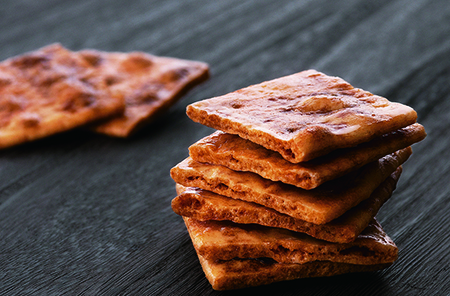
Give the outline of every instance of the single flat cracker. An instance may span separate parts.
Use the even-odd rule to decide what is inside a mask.
[[[389,176],[372,194],[368,199],[363,201],[359,204],[345,213],[340,217],[326,224],[318,225],[311,223],[282,214],[272,209],[253,203],[234,199],[213,193],[208,191],[193,187],[185,187],[177,183],[177,192],[179,195],[172,200],[172,209],[179,215],[192,218],[199,221],[214,220],[227,220],[241,224],[257,224],[265,226],[287,229],[298,232],[306,233],[315,238],[338,243],[346,243],[354,241],[359,234],[365,229],[381,207],[390,197],[401,174],[401,166],[396,171]]]
[[[96,132],[116,137],[127,137],[152,121],[176,102],[190,89],[204,81],[209,77],[208,65],[201,62],[164,57],[159,57],[141,52],[121,53],[115,52],[111,53],[92,50],[79,51],[79,56],[89,62],[94,69],[88,79],[93,83],[106,83],[114,93],[118,93],[124,96],[126,105],[125,112],[114,118],[91,127]]]
[[[394,262],[398,256],[398,250],[395,244],[383,230],[376,220],[372,219],[369,225],[357,238],[354,242],[339,244],[316,239],[304,234],[283,229],[250,224],[238,224],[227,221],[200,221],[187,217],[183,217],[195,249],[199,255],[208,260],[231,260],[235,258],[245,259],[250,258],[270,258],[279,263],[293,263],[302,264],[314,261],[328,261],[364,265],[370,265]]]
[[[359,265],[326,261],[315,261],[302,264],[285,264],[266,259],[237,259],[226,261],[220,261],[208,260],[198,255],[201,265],[206,277],[214,290],[228,290],[259,286],[273,283],[283,281],[293,280],[302,278],[325,277],[357,272],[368,272],[380,270],[389,267],[391,263],[371,265]]]
[[[290,185],[265,179],[256,174],[249,172],[237,172],[222,166],[199,163],[194,161],[189,157],[171,169],[171,175],[175,182],[187,187],[197,187],[233,198],[257,203],[293,217],[299,219],[316,224],[325,224],[335,219],[370,196],[377,187],[404,162],[408,159],[413,151],[408,147],[379,159],[346,176],[328,182],[312,190],[306,190]]]
[[[355,147],[336,150],[324,156],[305,162],[294,164],[285,160],[279,153],[269,150],[257,144],[234,135],[218,131],[200,140],[189,148],[190,155],[195,161],[213,164],[222,165],[236,171],[247,171],[256,173],[264,178],[289,184],[306,189],[312,189],[328,181],[342,176],[386,155],[409,146],[424,139],[426,135],[424,127],[416,122],[415,124],[381,136],[371,141],[359,145]]]
[[[187,107],[187,115],[194,121],[225,132],[238,135],[271,150],[277,151],[287,160],[294,163],[310,160],[328,153],[338,148],[352,147],[382,135],[415,123],[417,115],[413,108],[397,103],[393,103],[384,98],[353,87],[341,78],[331,77],[314,70],[308,70],[248,87],[228,94],[194,103]]]
[[[35,51],[8,59],[0,63],[0,148],[4,148],[41,138],[64,131],[123,112],[124,106],[124,101],[122,96],[109,91],[104,85],[93,85],[83,79],[91,67],[86,61],[58,44],[53,44]]]

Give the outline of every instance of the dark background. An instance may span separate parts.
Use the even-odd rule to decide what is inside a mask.
[[[0,60],[56,42],[72,50],[91,48],[112,51],[144,51],[158,55],[205,61],[211,65],[211,79],[193,90],[160,119],[131,139],[119,140],[77,130],[0,152],[0,295],[221,295],[267,291],[279,295],[450,295],[449,221],[450,203],[450,136],[450,6],[448,1],[407,0],[349,1],[318,0],[302,1],[212,1],[206,0],[126,1],[39,1],[10,0],[0,3]],[[428,133],[426,140],[414,146],[414,154],[406,164],[398,187],[390,201],[381,210],[377,218],[400,249],[398,262],[386,270],[367,274],[352,274],[328,278],[304,279],[234,292],[216,292],[212,290],[203,273],[181,218],[172,212],[169,201],[176,195],[168,170],[188,155],[188,146],[213,130],[189,121],[185,113],[186,104],[222,94],[256,83],[311,68],[341,77],[354,85],[415,108]]]

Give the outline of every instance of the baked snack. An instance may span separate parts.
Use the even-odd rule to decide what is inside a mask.
[[[225,166],[236,171],[247,171],[256,173],[264,178],[289,184],[306,189],[312,189],[328,181],[342,176],[386,155],[407,147],[425,138],[426,134],[423,125],[416,123],[414,124],[376,138],[369,142],[363,143],[355,147],[339,149],[321,157],[305,162],[294,164],[285,160],[279,153],[269,150],[259,145],[235,135],[217,131],[210,135],[205,137],[189,147],[190,155],[195,161]]]
[[[354,87],[340,78],[328,76],[314,70],[308,70],[241,89],[225,95],[197,102],[187,107],[187,115],[195,122],[232,134],[236,134],[268,149],[279,152],[287,161],[295,163],[307,161],[326,154],[338,148],[352,147],[371,140],[377,137],[415,123],[417,115],[413,108],[397,103],[393,103],[384,98]]]
[[[214,290],[231,290],[270,284],[276,282],[305,278],[333,276],[348,273],[377,271],[389,267],[392,263],[369,265],[359,265],[326,261],[315,261],[302,264],[289,264],[277,263],[276,261],[267,259],[235,259],[227,261],[220,261],[208,260],[199,255],[198,256],[202,267],[206,277]]]
[[[307,277],[328,276],[351,272],[373,271],[387,267],[395,261],[398,255],[398,249],[374,218],[381,206],[390,198],[402,170],[401,165],[412,155],[411,145],[424,139],[426,135],[424,128],[416,122],[417,114],[412,108],[353,87],[342,79],[328,76],[313,69],[240,89],[228,94],[194,103],[187,107],[187,115],[194,121],[219,130],[188,147],[190,156],[170,170],[179,195],[172,200],[172,209],[183,218],[206,276],[215,290],[236,289]]]
[[[171,169],[171,175],[175,182],[188,187],[197,187],[233,198],[257,203],[276,210],[292,217],[316,224],[322,224],[330,222],[361,202],[370,197],[373,191],[413,153],[409,147],[386,156],[361,168],[350,175],[328,182],[313,190],[305,190],[294,186],[268,180],[263,178],[256,174],[248,172],[237,172],[222,166],[199,163],[194,161],[189,157]]]
[[[77,54],[92,66],[92,72],[87,79],[94,84],[101,84],[106,83],[113,92],[124,96],[126,105],[124,113],[102,123],[92,126],[93,131],[115,137],[127,137],[152,121],[171,106],[190,89],[209,78],[208,65],[201,62],[164,57],[160,57],[141,52],[122,53],[114,52],[110,53],[93,50],[83,50]]]
[[[397,259],[398,250],[394,243],[384,232],[375,219],[355,243],[342,245],[324,242],[308,238],[304,235],[291,234],[287,231],[268,228],[243,230],[239,224],[230,226],[225,223],[216,221],[197,222],[185,217],[185,222],[206,276],[214,289],[219,290],[235,289],[268,284],[278,281],[309,277],[329,276],[352,272],[374,271],[388,267]],[[281,263],[266,257],[253,257],[243,258],[235,257],[229,260],[221,260],[216,257],[230,258],[234,255],[240,255],[247,256],[248,254],[257,255],[262,254],[271,256],[286,262]],[[316,258],[323,258],[328,260],[313,260]],[[304,263],[291,263],[291,261],[298,261]]]
[[[385,233],[377,221],[373,219],[363,232],[353,242],[340,244],[315,239],[305,234],[282,229],[252,224],[238,224],[228,221],[200,221],[187,217],[183,218],[197,253],[207,260],[231,260],[235,258],[245,259],[250,258],[270,258],[279,263],[296,263],[301,264],[313,261],[331,261],[335,262],[368,265],[387,263],[392,263],[397,259],[398,250],[395,244]]]
[[[32,52],[8,59],[0,63],[0,148],[4,148],[41,138],[77,127],[123,112],[124,108],[124,100],[120,94],[112,93],[102,84],[92,84],[83,79],[91,67],[86,61],[58,44],[53,44]]]
[[[172,208],[174,212],[182,216],[192,218],[199,221],[216,220],[227,220],[241,224],[257,224],[265,226],[287,229],[298,232],[303,232],[315,238],[338,243],[346,243],[354,241],[359,234],[365,229],[381,207],[390,197],[401,174],[401,166],[396,171],[389,176],[372,194],[369,198],[365,200],[336,219],[326,224],[318,225],[298,219],[294,218],[258,204],[230,198],[197,188],[191,187],[187,188],[177,183],[177,190],[178,196],[172,200]]]

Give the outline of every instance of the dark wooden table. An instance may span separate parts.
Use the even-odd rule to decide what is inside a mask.
[[[170,202],[175,195],[174,183],[169,176],[169,169],[186,157],[189,145],[212,131],[208,128],[191,122],[185,114],[186,105],[195,101],[229,92],[245,86],[311,68],[342,77],[354,85],[414,107],[428,133],[426,140],[414,146],[414,154],[406,164],[398,187],[390,201],[381,210],[377,218],[400,249],[399,260],[390,268],[380,272],[285,282],[232,293],[269,292],[279,295],[450,295],[450,136],[450,6],[447,0],[309,1],[211,1],[205,0],[127,1],[6,0],[0,6],[0,59],[5,58],[57,42],[73,50],[88,48],[112,51],[144,51],[158,55],[205,61],[211,65],[211,80],[193,90],[160,119],[131,139],[119,140],[78,130],[0,152],[0,295],[225,295],[231,292],[216,292],[212,290],[202,271],[182,219],[171,211]]]

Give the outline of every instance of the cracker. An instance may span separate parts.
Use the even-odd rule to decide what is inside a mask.
[[[325,277],[357,272],[368,272],[380,270],[389,267],[391,263],[371,265],[359,265],[326,261],[316,261],[303,264],[285,264],[266,259],[237,259],[226,261],[218,261],[208,260],[199,255],[198,256],[203,270],[213,289],[218,290],[228,290],[259,286],[273,283],[283,281],[293,280],[302,278]]]
[[[201,229],[205,231],[207,237],[211,229],[201,227],[198,232],[199,237],[195,237],[196,233],[190,234],[204,272],[213,289],[218,290],[227,290],[264,285],[276,282],[303,278],[333,276],[346,273],[375,271],[389,267],[396,259],[398,255],[398,249],[392,241],[383,231],[377,222],[374,220],[374,231],[368,230],[365,237],[361,236],[363,248],[354,247],[342,252],[352,258],[352,254],[357,257],[371,257],[373,260],[362,259],[362,261],[369,262],[383,262],[385,263],[367,264],[355,264],[344,262],[330,261],[336,259],[341,255],[337,255],[330,254],[328,261],[311,261],[303,263],[281,263],[269,258],[234,258],[231,260],[223,260],[209,259],[202,256],[202,251],[196,246],[195,242],[202,239],[203,235]],[[228,230],[226,225],[219,235],[219,237],[226,237],[232,233],[227,233]],[[377,250],[373,252],[366,248],[365,244]],[[321,248],[312,247],[318,249],[318,253],[322,253]],[[294,236],[293,241],[299,240]],[[292,241],[287,243],[292,246]],[[189,222],[186,223],[189,230]],[[230,248],[226,244],[225,249]],[[377,258],[378,254],[382,258]],[[245,232],[244,236],[249,235]],[[370,232],[375,235],[373,237]],[[331,245],[337,244],[327,243]],[[274,243],[280,245],[281,243]]]
[[[338,244],[313,238],[305,234],[282,229],[249,224],[238,224],[227,221],[200,221],[187,217],[183,218],[197,253],[208,260],[222,260],[227,261],[236,258],[244,259],[249,258],[270,258],[279,263],[293,263],[302,264],[314,261],[328,261],[364,265],[391,263],[397,259],[398,250],[395,244],[383,230],[377,221],[373,219],[363,232],[359,235],[355,241],[350,243]]]
[[[242,137],[267,148],[278,152],[287,160],[294,163],[310,160],[330,152],[338,148],[352,147],[398,129],[415,123],[417,114],[411,107],[391,102],[384,98],[354,87],[342,79],[328,76],[313,69],[248,87],[228,94],[194,103],[187,107],[187,114],[192,120],[213,128]]]
[[[124,102],[122,95],[111,93],[102,85],[93,85],[83,79],[91,67],[86,61],[58,44],[54,44],[32,52],[8,59],[0,63],[0,148],[5,148],[68,130],[107,117],[123,112]]]
[[[288,229],[293,231],[306,233],[315,238],[338,243],[346,243],[354,241],[359,234],[365,229],[381,207],[390,197],[401,174],[401,167],[400,167],[383,182],[372,194],[369,198],[345,213],[340,217],[326,224],[318,225],[311,223],[282,214],[272,209],[256,204],[219,195],[208,191],[193,187],[187,188],[181,185],[177,184],[177,191],[179,195],[172,200],[172,208],[174,212],[180,215],[202,221],[211,220],[227,220],[241,224],[257,224],[265,226]]]
[[[369,197],[375,189],[411,155],[412,151],[409,147],[386,156],[361,168],[353,173],[326,183],[313,190],[306,190],[290,185],[265,179],[256,174],[249,172],[237,172],[222,166],[199,163],[194,161],[189,157],[171,169],[171,175],[175,182],[188,187],[197,187],[233,198],[257,203],[293,217],[316,224],[324,224],[340,216],[350,209]]]
[[[327,181],[340,177],[386,155],[409,146],[425,138],[426,134],[423,126],[417,123],[379,137],[369,142],[361,144],[353,148],[340,149],[310,161],[294,164],[285,160],[279,153],[269,150],[257,144],[234,135],[218,131],[200,140],[189,148],[190,155],[195,161],[226,166],[233,170],[254,172],[264,178],[289,184],[306,189],[312,189]]]
[[[188,90],[209,78],[208,65],[201,62],[164,57],[159,57],[142,52],[122,53],[115,52],[111,53],[92,50],[84,50],[78,54],[92,65],[93,70],[89,79],[92,83],[106,83],[114,93],[119,93],[125,97],[126,108],[124,113],[114,118],[92,127],[95,132],[117,137],[127,137],[155,119],[181,98]]]

